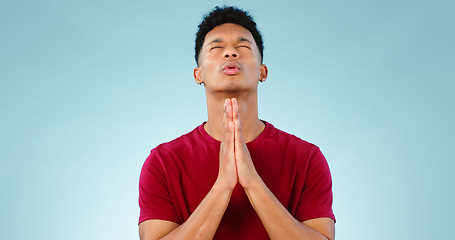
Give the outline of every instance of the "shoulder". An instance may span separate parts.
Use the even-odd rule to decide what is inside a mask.
[[[159,145],[152,149],[151,149],[150,153],[145,162],[145,164],[155,163],[160,162],[162,163],[163,159],[172,159],[172,157],[178,155],[183,154],[189,150],[189,149],[193,148],[195,143],[199,142],[201,137],[199,131],[200,125],[191,131],[171,141],[159,144]]]
[[[183,135],[168,142],[162,143],[157,146],[151,150],[151,153],[157,152],[156,153],[164,154],[169,152],[176,151],[183,148],[186,148],[194,144],[201,137],[199,133],[199,130],[200,126],[197,127],[191,131]]]
[[[286,132],[275,127],[271,124],[267,123],[271,129],[270,128],[270,133],[267,139],[267,141],[273,142],[277,143],[281,145],[285,145],[288,148],[294,149],[302,151],[311,151],[311,152],[315,151],[319,151],[320,153],[319,147],[314,144],[307,141],[293,134]]]
[[[319,165],[327,162],[319,147],[312,143],[302,139],[293,134],[284,131],[274,127],[273,125],[268,123],[270,128],[270,132],[268,136],[264,142],[266,149],[271,149],[268,151],[275,151],[288,160],[300,163],[304,166],[315,165]]]

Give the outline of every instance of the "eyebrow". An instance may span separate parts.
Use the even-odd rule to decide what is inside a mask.
[[[218,38],[214,40],[207,44],[208,45],[215,43],[219,43],[223,41],[222,40],[221,38]]]
[[[238,42],[247,42],[251,44],[253,43],[249,40],[245,38],[241,37],[239,37],[238,40]]]

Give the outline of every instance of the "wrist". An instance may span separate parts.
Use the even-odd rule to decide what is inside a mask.
[[[235,184],[229,183],[226,181],[224,181],[219,178],[215,181],[215,182],[213,186],[212,187],[213,190],[221,192],[232,192],[235,187],[236,183]]]
[[[265,184],[262,180],[259,175],[256,175],[256,176],[250,179],[244,183],[242,185],[245,191],[255,191],[260,189],[264,187],[265,185]]]

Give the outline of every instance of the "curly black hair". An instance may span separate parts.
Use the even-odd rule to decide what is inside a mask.
[[[230,23],[237,24],[245,28],[250,31],[255,41],[260,53],[261,57],[261,63],[263,58],[263,51],[264,47],[261,33],[258,30],[255,22],[248,12],[233,6],[225,6],[221,7],[217,6],[211,12],[204,16],[203,20],[198,26],[198,30],[196,34],[195,45],[195,60],[198,65],[198,60],[199,54],[202,48],[206,34],[214,28],[225,23]]]

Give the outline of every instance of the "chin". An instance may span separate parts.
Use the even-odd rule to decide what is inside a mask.
[[[226,84],[225,86],[221,86],[218,88],[217,88],[216,92],[237,93],[241,93],[255,91],[256,89],[255,87],[247,86],[239,84]]]

